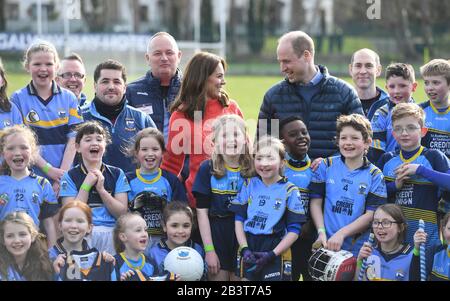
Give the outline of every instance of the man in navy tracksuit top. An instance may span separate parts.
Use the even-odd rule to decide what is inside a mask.
[[[148,127],[156,127],[152,119],[146,114],[128,105],[126,97],[124,96],[126,87],[126,75],[124,66],[120,62],[109,60],[98,65],[94,72],[95,97],[89,106],[82,107],[82,113],[84,120],[95,120],[101,123],[111,133],[112,143],[108,145],[102,161],[109,165],[121,168],[125,173],[135,170],[136,166],[131,159],[124,154],[124,150],[128,145],[133,137],[141,130]]]
[[[329,75],[326,67],[314,65],[314,43],[310,36],[301,31],[293,31],[282,36],[279,41],[277,49],[277,58],[280,64],[281,71],[285,74],[286,78],[272,87],[266,92],[258,117],[258,136],[261,137],[266,134],[278,135],[275,121],[284,119],[290,116],[300,116],[308,129],[311,139],[311,144],[308,154],[311,159],[328,157],[337,153],[337,148],[334,139],[336,132],[336,120],[342,114],[346,115],[356,113],[363,115],[362,106],[354,88],[345,82],[335,77]]]
[[[178,68],[181,57],[181,53],[174,38],[169,34],[165,32],[158,32],[150,38],[145,56],[147,62],[151,70],[147,72],[145,76],[129,84],[127,88],[126,95],[129,105],[136,108],[150,116],[155,123],[157,127],[164,135],[167,143],[168,128],[170,116],[169,108],[177,95],[181,85],[181,72]]]

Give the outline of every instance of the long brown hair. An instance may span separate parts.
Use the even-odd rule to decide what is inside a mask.
[[[184,74],[180,92],[170,109],[171,114],[172,113],[177,110],[184,113],[188,119],[194,120],[194,112],[199,111],[204,112],[207,99],[207,85],[208,77],[213,74],[219,64],[222,64],[225,71],[227,67],[224,59],[214,54],[206,52],[199,52],[191,58],[186,67]],[[229,105],[229,98],[227,93],[223,90],[221,90],[221,95],[218,99],[224,108]]]
[[[0,60],[0,76],[3,80],[3,84],[0,88],[0,109],[5,112],[10,112],[11,110],[11,104],[8,97],[6,92],[7,90],[8,83],[6,78],[5,69],[3,65],[1,58]]]
[[[22,271],[24,278],[28,281],[51,281],[53,277],[53,272],[52,265],[48,256],[47,246],[45,236],[38,232],[37,227],[34,223],[32,218],[26,213],[21,211],[9,213],[0,223],[0,273],[3,279],[8,279],[8,268],[15,265],[15,261],[13,257],[6,248],[4,238],[4,229],[6,223],[14,223],[22,225],[26,227],[30,233],[32,238],[36,239],[32,242],[30,248],[27,253],[24,265]]]

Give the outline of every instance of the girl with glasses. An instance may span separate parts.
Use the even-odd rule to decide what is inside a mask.
[[[385,204],[378,207],[374,214],[374,218],[372,222],[372,230],[375,236],[376,242],[371,246],[365,242],[358,255],[357,268],[355,275],[359,275],[359,271],[362,265],[362,261],[366,259],[367,267],[363,279],[366,281],[409,281],[409,271],[412,258],[412,247],[408,244],[404,243],[407,226],[406,219],[400,207],[394,204]]]

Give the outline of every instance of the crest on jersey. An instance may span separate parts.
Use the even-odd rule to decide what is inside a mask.
[[[5,120],[3,121],[4,127],[10,127],[12,124],[13,123],[9,120]]]
[[[41,120],[40,119],[40,118],[37,112],[33,110],[32,110],[26,115],[25,119],[27,122],[28,123],[35,123]]]
[[[7,193],[4,193],[0,195],[0,206],[2,206],[6,205],[9,201],[9,197]]]
[[[32,202],[36,204],[39,202],[39,194],[36,192],[32,192]]]
[[[130,131],[135,131],[136,129],[135,123],[134,119],[126,119],[125,122],[126,125],[125,130]]]
[[[359,185],[358,194],[360,194],[364,195],[366,191],[368,185],[365,183],[360,183]]]
[[[58,116],[61,120],[62,119],[66,118],[66,114],[67,115],[65,110],[64,109],[60,109],[58,112]]]
[[[274,209],[277,210],[279,210],[280,209],[282,204],[282,200],[280,198],[276,198],[278,199],[275,199]]]

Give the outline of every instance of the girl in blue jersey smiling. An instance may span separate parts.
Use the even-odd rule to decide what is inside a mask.
[[[271,281],[290,280],[291,272],[290,247],[298,237],[302,224],[305,220],[304,207],[298,187],[288,181],[282,176],[283,172],[285,153],[284,147],[280,140],[272,137],[264,137],[258,142],[254,162],[257,176],[246,180],[237,198],[232,200],[230,209],[235,213],[235,230],[240,249],[240,253],[237,274],[243,278],[255,281]]]
[[[73,127],[83,121],[78,111],[78,101],[73,93],[58,86],[55,81],[56,73],[59,67],[59,57],[54,45],[45,41],[40,41],[29,46],[25,54],[24,67],[31,77],[31,82],[25,87],[13,93],[10,100],[16,104],[22,114],[25,124],[33,129],[39,138],[40,152],[35,163],[38,168],[35,172],[45,176],[52,181],[55,192],[59,192],[59,182],[64,172],[71,167],[75,154],[74,140],[75,134]]]
[[[236,257],[238,246],[234,230],[234,213],[229,210],[230,202],[234,199],[241,188],[245,178],[251,177],[253,173],[253,164],[250,152],[250,145],[244,120],[237,115],[224,115],[217,119],[213,126],[213,137],[214,149],[210,159],[202,162],[193,185],[193,194],[196,198],[199,227],[206,255],[206,261],[208,265],[208,280],[223,281],[238,280],[233,276],[236,268]]]
[[[0,281],[47,281],[52,280],[53,272],[50,262],[47,255],[47,250],[43,236],[38,232],[37,227],[30,216],[24,212],[11,212],[0,222]]]
[[[38,225],[42,222],[48,238],[48,244],[50,248],[56,241],[56,232],[53,217],[58,212],[58,203],[50,183],[47,179],[36,175],[28,169],[33,164],[38,148],[36,136],[30,129],[20,125],[6,128],[0,131],[0,155],[3,156],[4,160],[0,168],[0,220],[4,218],[7,214],[13,211],[26,211],[33,219],[35,224]]]

